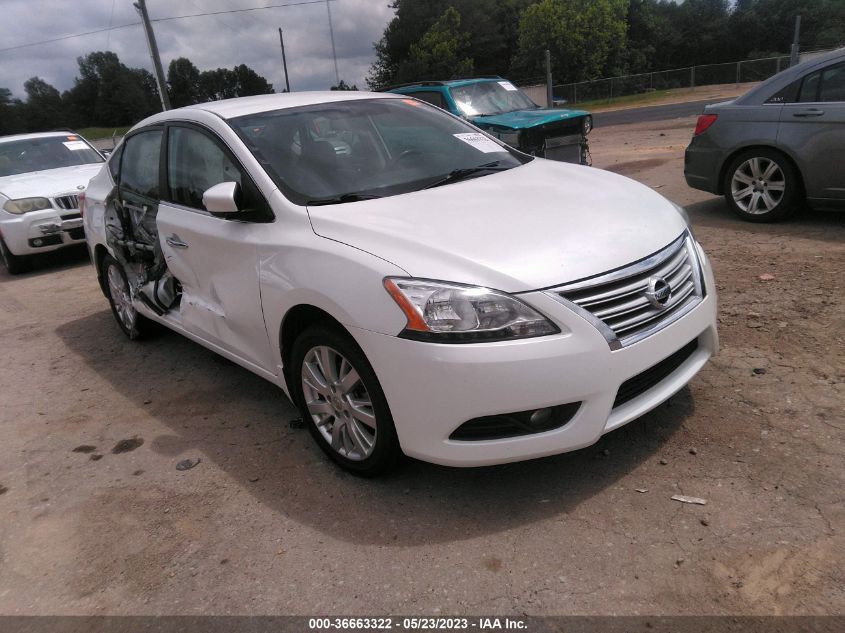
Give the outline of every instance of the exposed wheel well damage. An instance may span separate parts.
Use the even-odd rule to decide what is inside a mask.
[[[297,337],[306,329],[318,323],[328,325],[346,333],[347,331],[341,323],[327,312],[312,305],[301,304],[289,309],[282,322],[280,334],[280,344],[281,356],[285,378],[290,386],[289,368],[293,344]]]
[[[795,160],[787,153],[776,147],[768,145],[751,145],[737,149],[725,158],[720,169],[718,184],[718,194],[725,194],[725,182],[727,175],[727,171],[737,156],[750,150],[763,150],[775,152],[784,157],[791,165],[798,177],[798,183],[801,191],[805,193],[805,188],[803,180],[803,176]]]
[[[102,265],[105,258],[108,254],[108,252],[105,246],[101,244],[97,244],[94,251],[94,264],[99,284],[104,296],[108,297],[105,285],[105,280],[103,276]]]

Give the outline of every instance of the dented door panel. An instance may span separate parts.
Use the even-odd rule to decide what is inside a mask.
[[[206,213],[161,202],[157,217],[160,244],[165,264],[181,284],[181,299],[178,312],[182,326],[188,331],[222,347],[267,370],[273,370],[269,341],[262,312],[258,268],[258,247],[266,230],[263,225],[218,218]]]

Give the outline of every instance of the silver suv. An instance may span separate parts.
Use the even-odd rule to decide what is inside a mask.
[[[785,218],[805,201],[815,209],[845,209],[845,48],[801,63],[776,75],[735,100],[708,106],[698,121],[694,136],[685,154],[685,177],[689,186],[717,194],[724,194],[731,208],[743,219],[756,222],[769,222]]]

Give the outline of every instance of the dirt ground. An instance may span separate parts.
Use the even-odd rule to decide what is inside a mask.
[[[594,102],[589,105],[589,111],[594,112],[607,112],[653,106],[665,105],[704,100],[712,100],[713,102],[730,99],[741,95],[755,87],[760,82],[745,82],[741,84],[720,84],[698,87],[693,90],[686,88],[680,88],[662,91],[659,97],[646,96],[643,100],[634,100],[630,102],[623,101],[619,103],[612,102],[608,103]]]
[[[596,130],[591,138],[595,163],[641,180],[686,207],[715,268],[720,296],[721,353],[671,402],[577,453],[501,467],[459,471],[410,461],[397,475],[371,482],[346,475],[326,461],[305,431],[288,426],[295,410],[275,387],[173,333],[139,344],[126,341],[114,324],[83,251],[46,258],[34,272],[13,279],[0,270],[0,614],[673,614],[845,614],[845,463],[845,279],[845,214],[806,213],[785,224],[757,226],[734,219],[721,199],[685,187],[681,161],[693,119]],[[669,499],[677,493],[705,498],[706,506],[685,505]],[[178,461],[201,458],[192,470],[176,471]]]

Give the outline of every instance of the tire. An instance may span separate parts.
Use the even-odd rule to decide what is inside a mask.
[[[726,172],[724,187],[725,197],[732,210],[742,219],[752,222],[773,222],[785,219],[794,213],[802,200],[803,196],[799,175],[789,160],[778,151],[762,148],[742,152],[731,163]]]
[[[305,330],[294,342],[291,357],[292,392],[303,419],[318,445],[332,460],[351,473],[367,477],[383,474],[396,466],[401,454],[393,420],[385,396],[375,373],[363,352],[349,335],[329,326],[317,325]],[[351,381],[345,388],[341,385],[344,377]]]
[[[129,287],[126,275],[121,265],[112,256],[106,256],[103,260],[101,266],[101,274],[104,281],[103,285],[115,320],[122,331],[131,340],[141,339],[148,335],[152,329],[153,323],[143,316],[139,314],[132,304],[129,295]]]
[[[0,238],[0,257],[7,270],[10,275],[16,275],[24,272],[30,269],[30,261],[29,257],[15,255],[11,253],[2,238]]]

